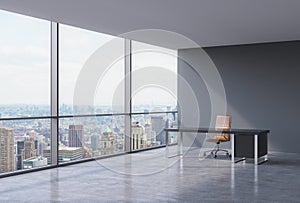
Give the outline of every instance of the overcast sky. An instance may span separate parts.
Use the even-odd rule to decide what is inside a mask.
[[[38,19],[11,13],[4,11],[0,11],[0,24],[1,28],[0,37],[0,104],[50,104],[50,22]],[[60,84],[60,103],[68,104],[72,104],[75,84],[79,74],[86,61],[91,57],[94,52],[102,47],[105,43],[109,43],[114,37],[68,26],[62,25],[60,28]],[[164,68],[176,74],[177,70],[177,60],[175,51],[135,42],[133,45],[133,71],[142,69],[148,67],[159,67]],[[122,58],[107,69],[102,81],[99,81],[98,87],[95,97],[95,103],[102,105],[110,105],[117,87],[123,84],[124,74],[124,62]],[[134,93],[133,104],[165,104],[176,105],[176,95],[171,95],[170,91],[159,87],[145,87]],[[165,74],[163,78],[173,85],[176,90],[177,85],[175,76],[171,74]],[[120,41],[120,49],[124,49],[124,44]],[[136,78],[133,72],[133,80],[137,80],[140,78]],[[151,77],[158,77],[155,75],[149,75]]]

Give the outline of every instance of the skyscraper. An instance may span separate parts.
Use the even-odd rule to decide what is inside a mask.
[[[22,169],[22,151],[24,148],[24,141],[17,141],[17,153],[16,157],[17,159],[16,166],[17,164],[16,169],[18,170]]]
[[[14,133],[13,129],[4,127],[0,127],[0,172],[9,172],[14,171]]]
[[[84,140],[83,133],[84,135],[83,125],[69,125],[69,147],[83,147]]]
[[[146,119],[145,125],[144,125],[146,137],[147,139],[147,147],[154,146],[155,146],[156,142],[156,136],[155,132],[152,129],[152,125],[150,119],[148,119],[150,118]]]
[[[68,137],[69,143],[69,147],[81,147],[82,149],[82,155],[83,159],[85,157],[84,148],[84,132],[83,125],[69,125],[69,139]]]
[[[132,123],[131,132],[131,146],[132,150],[134,150],[144,148],[146,147],[146,143],[147,139],[146,140],[145,130],[144,126],[140,125],[139,122],[134,122]]]
[[[106,155],[113,154],[115,152],[116,148],[114,144],[114,139],[115,141],[114,135],[111,129],[107,126],[105,130],[102,134],[100,140],[100,155]]]
[[[156,141],[159,141],[161,145],[162,144],[165,144],[165,138],[164,134],[165,136],[164,127],[163,116],[151,116],[151,120],[153,132],[154,130],[156,134]]]
[[[34,158],[38,156],[38,142],[37,140],[33,140],[33,138],[25,137],[25,140],[17,142],[17,156],[16,154],[17,159],[17,163],[16,169],[18,170],[23,169],[23,161],[26,159]]]
[[[37,141],[35,141],[31,138],[26,137],[24,143],[24,148],[21,152],[22,160],[28,159],[31,158],[37,157],[38,154],[36,153],[38,152],[37,148],[38,146]]]

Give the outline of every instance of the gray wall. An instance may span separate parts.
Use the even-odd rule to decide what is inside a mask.
[[[247,128],[270,129],[269,142],[269,151],[293,152],[300,153],[300,134],[299,130],[300,126],[300,64],[300,41],[294,42],[289,42],[262,44],[221,47],[204,48],[216,66],[223,80],[227,98],[227,113],[232,116],[232,128]],[[179,59],[178,71],[179,75],[188,81],[195,92],[199,101],[199,106],[201,117],[208,117],[211,111],[207,89],[203,81],[187,63]],[[196,58],[200,50],[196,49],[179,50],[179,57],[192,58]],[[182,82],[178,81],[178,95],[179,99],[186,93],[181,84]],[[182,97],[181,114],[188,108]],[[200,126],[207,125],[208,120],[204,118],[200,120]],[[199,139],[198,144],[202,142]],[[186,116],[183,120],[188,119]],[[195,68],[202,68],[200,66]]]

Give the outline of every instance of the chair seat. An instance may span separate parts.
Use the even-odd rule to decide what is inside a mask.
[[[216,143],[221,142],[225,142],[230,141],[228,139],[224,138],[220,138],[216,139],[208,139],[205,141],[210,142]]]

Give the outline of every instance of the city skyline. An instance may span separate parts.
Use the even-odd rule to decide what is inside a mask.
[[[102,116],[98,117],[90,117],[82,118],[76,122],[71,118],[60,119],[59,130],[59,161],[64,162],[86,158],[112,154],[124,152],[125,137],[124,130],[125,125],[124,116]],[[35,119],[29,120],[21,120],[1,121],[1,125],[0,129],[5,129],[0,136],[6,137],[10,134],[10,141],[3,143],[4,149],[9,145],[14,146],[8,156],[13,160],[14,170],[31,169],[29,168],[41,167],[51,163],[51,140],[50,119]],[[134,124],[132,126],[133,130],[132,139],[139,143],[143,139],[143,145],[137,145],[133,149],[138,149],[157,146],[164,144],[164,138],[161,133],[166,125],[172,126],[177,125],[176,118],[171,114],[164,113],[151,115],[147,114],[136,115],[132,118],[137,127],[141,129],[138,136],[134,137],[134,133],[136,128]],[[176,140],[174,136],[169,136],[171,143]]]

